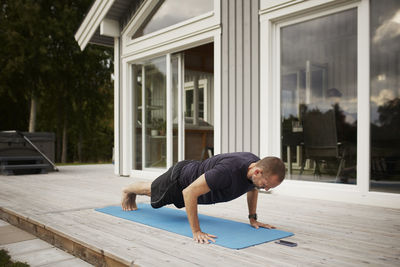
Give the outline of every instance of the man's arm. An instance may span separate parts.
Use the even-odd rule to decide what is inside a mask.
[[[258,197],[258,191],[255,187],[254,189],[248,192],[247,193],[247,199],[249,214],[256,214],[257,203]],[[252,218],[249,218],[251,226],[257,229],[260,227],[272,229],[273,229],[277,228],[271,225],[258,222],[256,219]]]
[[[198,217],[198,212],[197,207],[198,203],[197,201],[199,196],[208,193],[210,189],[205,179],[205,175],[203,174],[191,184],[182,191],[188,218],[192,231],[193,235],[193,239],[197,242],[202,243],[209,243],[209,239],[214,242],[216,241],[212,238],[216,238],[216,236],[202,232],[200,228]]]

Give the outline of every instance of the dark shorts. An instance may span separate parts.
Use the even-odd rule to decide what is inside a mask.
[[[185,206],[181,187],[178,180],[181,169],[190,161],[184,161],[178,163],[172,167],[166,172],[153,181],[151,185],[151,206],[154,208],[159,208],[169,204],[174,204],[178,208],[182,208]]]

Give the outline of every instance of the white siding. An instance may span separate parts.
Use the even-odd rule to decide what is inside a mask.
[[[259,120],[260,116],[259,111],[259,25],[258,20],[259,0],[222,0],[221,16],[222,24],[222,115],[222,135],[221,152],[249,151],[259,155]]]

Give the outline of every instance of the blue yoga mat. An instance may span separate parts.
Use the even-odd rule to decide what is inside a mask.
[[[288,237],[293,235],[293,233],[283,231],[274,229],[268,229],[262,228],[256,229],[252,227],[247,223],[242,223],[210,216],[199,214],[199,220],[202,231],[217,236],[215,244],[232,249],[240,249],[271,241]],[[173,209],[165,207],[154,209],[148,204],[138,204],[138,210],[134,211],[123,211],[120,206],[111,206],[95,210],[97,211],[121,218],[140,223],[192,238],[192,234],[190,226],[188,222],[186,212],[182,210]]]

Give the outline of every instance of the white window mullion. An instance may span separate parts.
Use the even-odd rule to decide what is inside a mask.
[[[167,145],[166,162],[167,168],[171,167],[173,163],[173,131],[172,133],[173,127],[173,107],[172,78],[171,63],[172,65],[171,58],[171,54],[168,53],[166,56],[166,100],[167,98],[166,105],[166,139]]]
[[[357,80],[358,86],[358,112],[357,135],[357,185],[363,195],[368,193],[370,184],[369,185],[370,177],[370,77],[370,69],[369,50],[370,46],[369,33],[369,0],[363,0],[358,7],[358,60],[357,64],[358,66]]]
[[[183,68],[183,58],[182,54],[179,54],[178,57],[178,161],[184,160],[184,151],[185,147],[184,138],[184,109],[183,107],[184,103],[183,99],[184,89],[183,83],[184,85],[183,77],[184,79]]]
[[[145,113],[146,115],[146,93],[145,86],[146,88],[145,71],[145,65],[143,65],[142,68],[142,89],[141,87],[142,93],[142,168],[143,170],[146,166],[146,120]]]
[[[270,155],[278,157],[282,156],[281,155],[281,77],[281,48],[280,27],[274,27],[275,43],[276,53],[272,56],[274,57],[273,61],[276,65],[272,69],[273,77],[273,88],[276,90],[272,90],[272,102],[273,100],[272,108],[273,106],[272,115],[273,130],[271,136],[273,140]],[[274,140],[280,140],[277,142]]]
[[[132,125],[131,129],[132,135],[131,141],[132,139],[132,169],[137,169],[136,155],[138,151],[137,144],[136,139],[137,141],[137,135],[136,131],[138,118],[137,105],[138,101],[136,91],[140,90],[137,85],[137,65],[132,64],[131,66],[131,70],[130,72],[132,76],[132,80],[130,84],[131,85],[132,99],[132,117],[133,115],[132,121]]]

